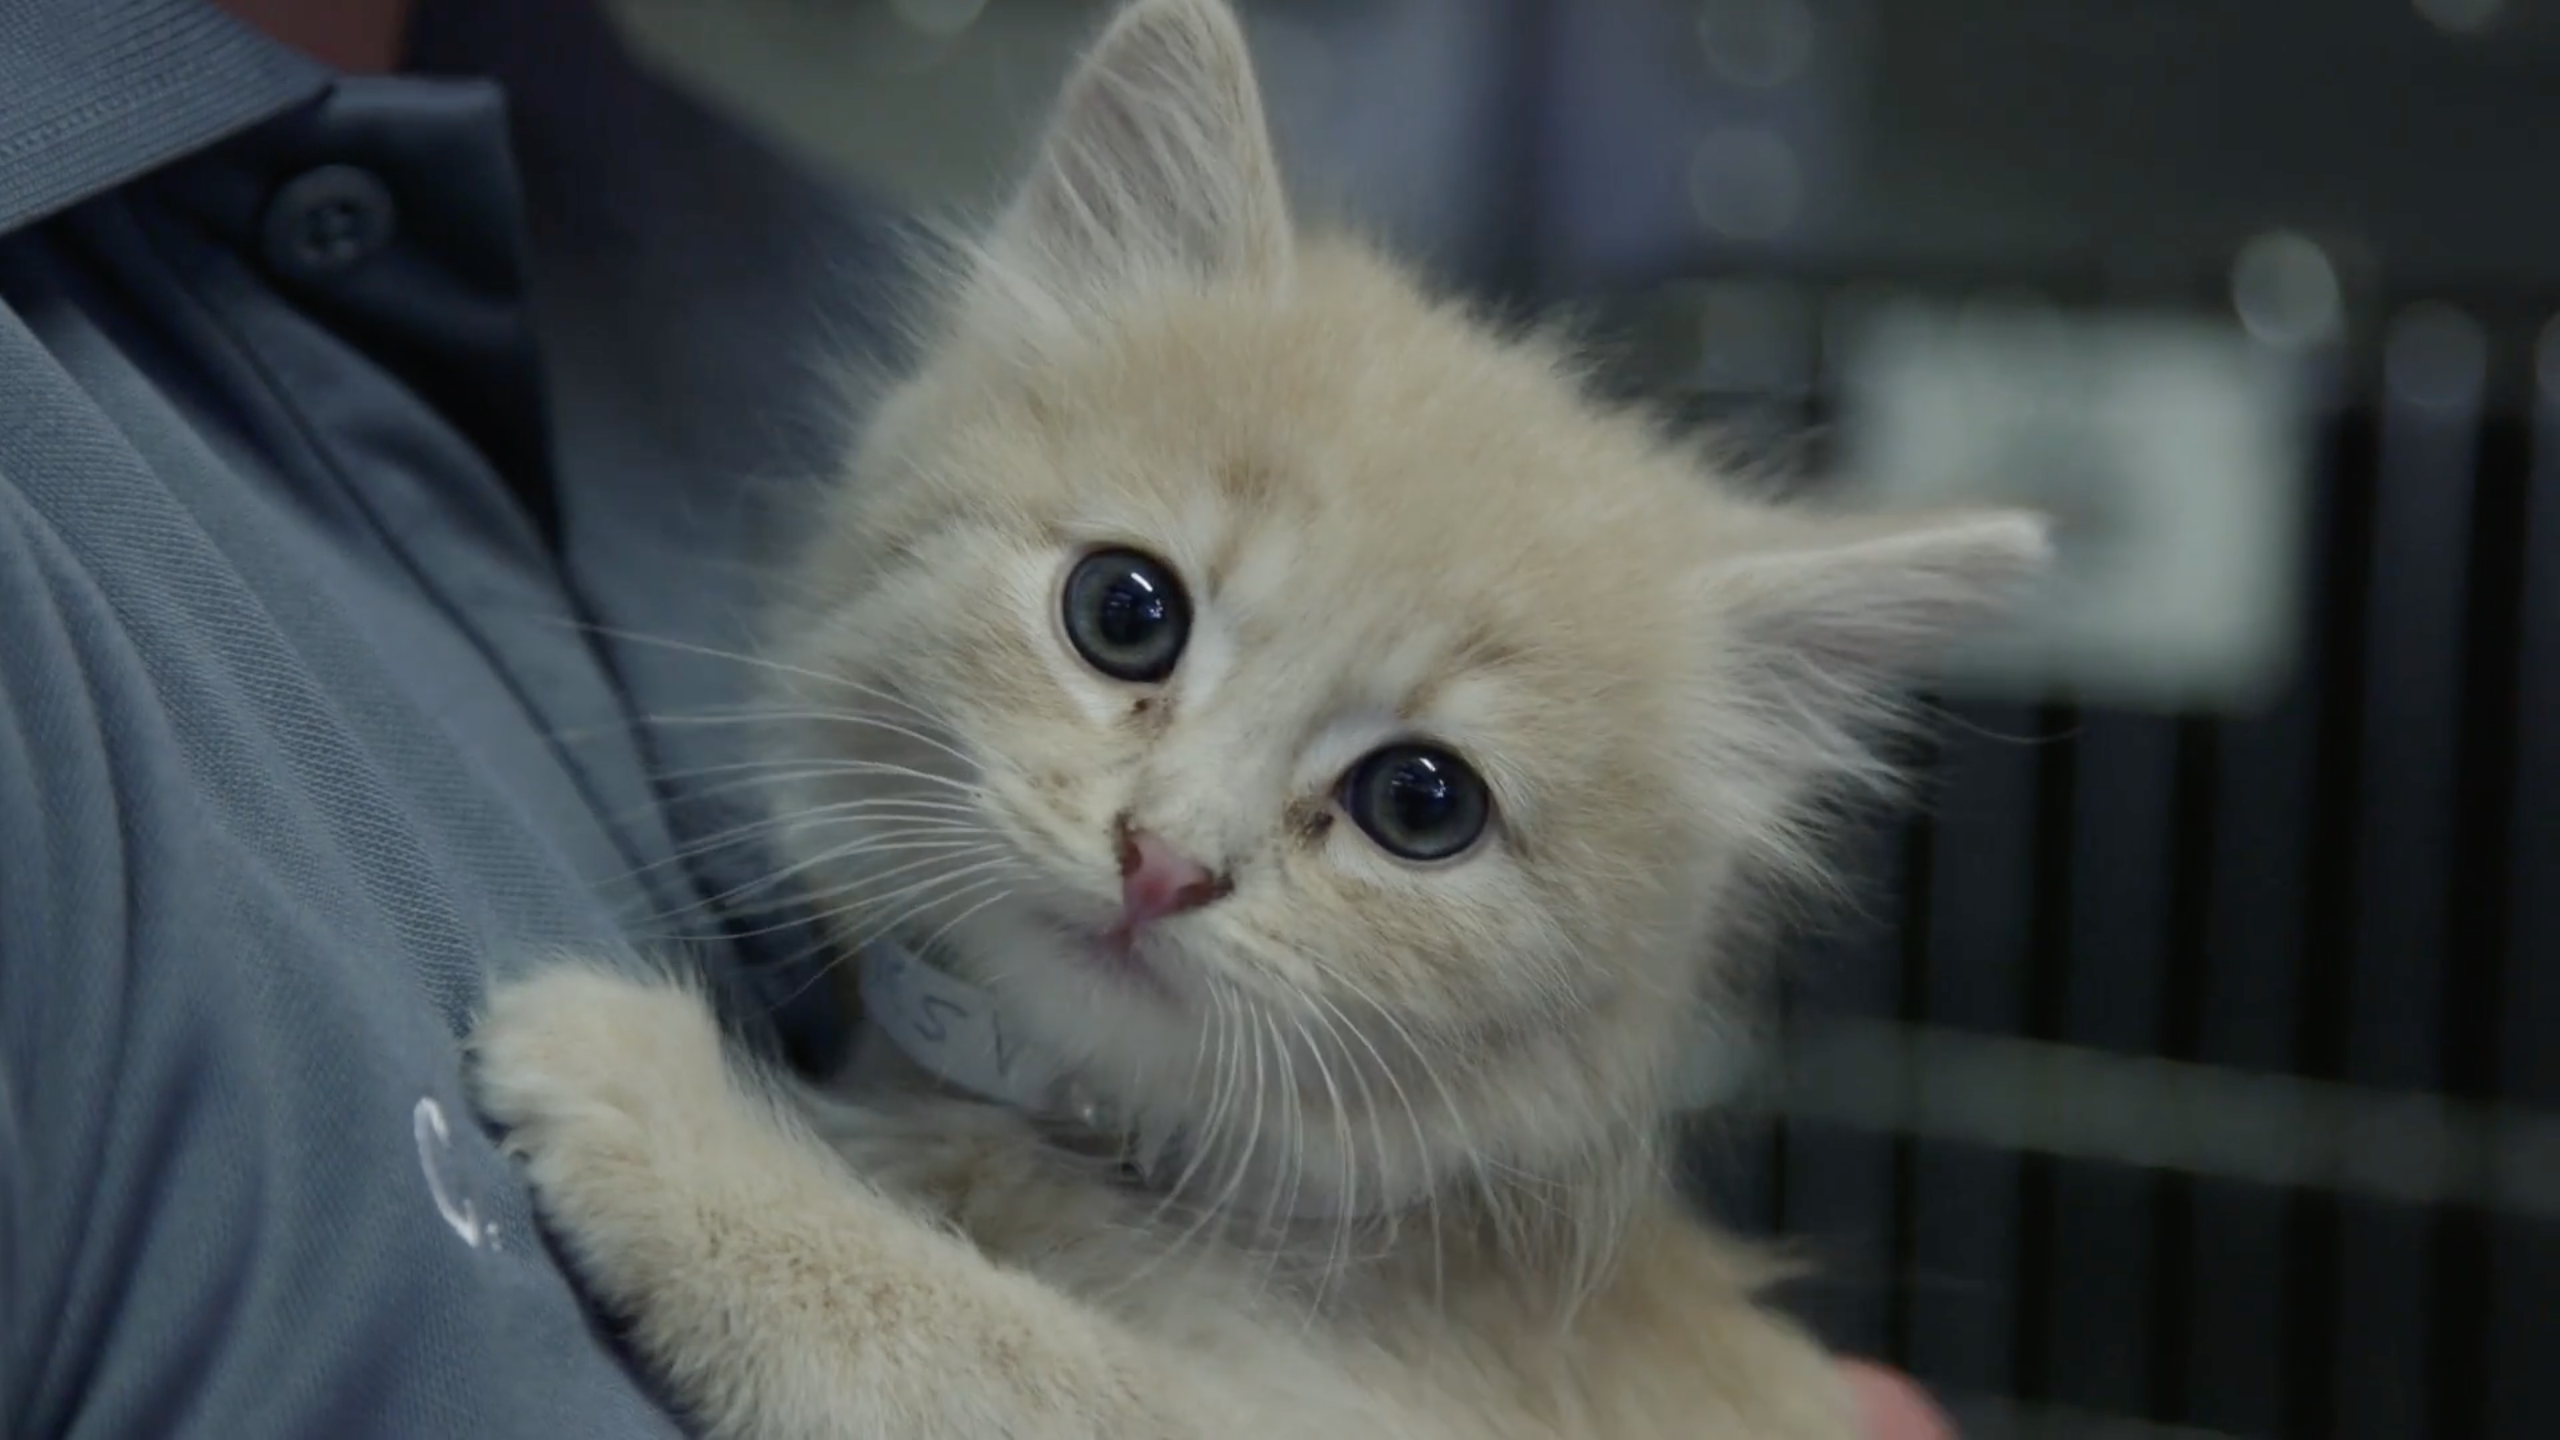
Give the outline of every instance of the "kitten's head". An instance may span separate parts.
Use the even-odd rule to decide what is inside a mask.
[[[1993,604],[2045,554],[2042,525],[2008,512],[1864,521],[1779,509],[1729,491],[1643,421],[1593,404],[1548,347],[1499,337],[1355,245],[1293,230],[1240,30],[1222,0],[1143,0],[1122,15],[1074,77],[1034,172],[967,265],[917,373],[887,398],[803,565],[775,657],[799,674],[786,747],[805,772],[782,793],[791,857],[841,916],[846,940],[895,932],[1001,997],[1010,1023],[1156,1125],[1218,1131],[1241,1187],[1293,1183],[1363,1204],[1486,1173],[1555,1173],[1652,1125],[1693,998],[1731,964],[1729,938],[1770,880],[1805,874],[1816,801],[1877,769],[1860,740],[1898,668]]]

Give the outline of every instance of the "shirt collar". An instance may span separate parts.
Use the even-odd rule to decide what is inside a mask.
[[[23,228],[264,121],[318,95],[334,77],[330,69],[268,39],[200,0],[11,0],[0,16],[0,167],[0,235]]]

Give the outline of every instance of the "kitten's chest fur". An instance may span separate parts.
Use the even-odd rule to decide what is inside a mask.
[[[1643,1208],[1622,1233],[1623,1252],[1568,1320],[1550,1298],[1564,1279],[1525,1272],[1462,1199],[1393,1216],[1267,1222],[1204,1214],[1133,1181],[1103,1146],[1067,1145],[1003,1106],[948,1094],[895,1061],[865,1066],[809,1106],[816,1130],[868,1182],[968,1238],[994,1264],[1029,1274],[1163,1346],[1236,1412],[1234,1433],[1281,1437],[1469,1437],[1850,1436],[1825,1355],[1754,1302],[1755,1263],[1739,1249],[1691,1223],[1667,1194]]]

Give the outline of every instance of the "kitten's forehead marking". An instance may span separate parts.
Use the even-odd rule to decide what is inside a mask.
[[[1272,509],[1284,492],[1278,468],[1267,460],[1251,455],[1238,455],[1213,466],[1211,472],[1221,496],[1239,511],[1250,513]]]
[[[1446,612],[1467,606],[1463,587],[1448,579],[1388,571],[1379,547],[1363,544],[1362,521],[1339,509],[1332,512],[1226,514],[1221,549],[1232,560],[1209,604],[1234,648],[1223,663],[1275,669],[1274,683],[1256,703],[1294,702],[1301,710],[1301,764],[1319,773],[1400,736],[1426,735],[1452,744],[1482,743],[1503,708],[1499,681],[1491,689],[1467,684],[1506,664],[1521,652],[1488,618],[1446,618]]]
[[[1320,606],[1313,577],[1305,573],[1300,527],[1267,513],[1258,517],[1230,514],[1219,552],[1225,562],[1212,578],[1218,598],[1238,611],[1264,619],[1301,612],[1313,615]]]

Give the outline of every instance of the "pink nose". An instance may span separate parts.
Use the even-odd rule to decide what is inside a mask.
[[[1203,907],[1227,893],[1228,884],[1205,867],[1183,855],[1155,834],[1122,824],[1118,836],[1118,860],[1123,882],[1123,929],[1132,932],[1161,918]]]

